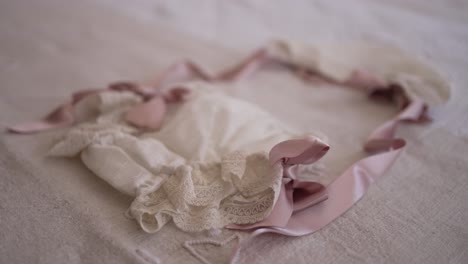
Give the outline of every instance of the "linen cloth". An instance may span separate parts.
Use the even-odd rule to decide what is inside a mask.
[[[302,39],[323,36],[330,38],[356,37],[376,37],[398,44],[413,53],[425,57],[451,79],[454,94],[449,104],[430,110],[435,122],[422,126],[402,126],[399,134],[410,142],[407,149],[384,179],[378,182],[356,206],[324,229],[314,235],[298,238],[264,235],[242,253],[238,262],[279,263],[289,261],[300,263],[320,262],[325,263],[463,263],[467,261],[467,155],[468,140],[466,94],[467,77],[463,70],[468,66],[467,59],[460,55],[468,53],[465,43],[468,39],[463,3],[452,2],[446,7],[430,6],[424,3],[383,2],[379,3],[328,4],[321,0],[312,4],[300,3],[287,7],[267,5],[271,13],[264,15],[266,22],[256,22],[253,14],[239,24],[250,22],[251,32],[237,30],[241,25],[232,26],[234,17],[244,8],[255,14],[261,13],[261,2],[236,6],[208,3],[200,14],[201,22],[193,24],[190,30],[197,35],[199,26],[213,24],[203,15],[212,12],[227,20],[210,29],[204,40],[182,33],[175,33],[155,18],[154,13],[168,17],[165,24],[181,25],[184,10],[177,7],[143,1],[131,6],[105,3],[73,2],[48,1],[18,1],[1,3],[1,92],[0,115],[2,126],[40,116],[68,96],[70,92],[91,86],[100,87],[119,79],[149,80],[162,68],[182,57],[189,57],[214,69],[228,65],[242,57],[249,46],[262,44],[272,34],[290,35]],[[170,225],[156,235],[145,234],[133,222],[122,215],[131,200],[99,180],[76,160],[52,159],[42,155],[63,135],[62,130],[31,136],[1,135],[1,168],[0,262],[73,263],[199,263],[183,246],[184,242],[208,238],[219,242],[196,249],[212,263],[221,262],[229,253],[231,231],[191,234],[182,233]],[[225,88],[227,92],[260,105],[288,124],[304,129],[321,130],[326,134],[333,149],[324,160],[328,169],[322,180],[327,183],[363,154],[361,144],[372,129],[395,113],[395,109],[370,102],[361,94],[331,87],[322,87],[312,91],[308,85],[284,73],[265,72],[247,81]],[[225,47],[222,43],[237,47],[240,39],[247,39],[241,52]],[[298,19],[281,19],[286,10],[296,11]],[[314,33],[296,26],[303,25],[328,25],[314,27]],[[272,25],[268,26],[270,16],[277,18]],[[223,35],[223,40],[212,40]]]

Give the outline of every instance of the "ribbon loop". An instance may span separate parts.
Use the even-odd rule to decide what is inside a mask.
[[[310,164],[315,162],[321,158],[326,154],[329,149],[329,146],[316,137],[308,137],[310,138],[298,139],[293,139],[284,141],[279,143],[273,147],[270,151],[269,155],[270,163],[273,164],[279,161],[283,161],[283,164],[290,166],[300,164]]]

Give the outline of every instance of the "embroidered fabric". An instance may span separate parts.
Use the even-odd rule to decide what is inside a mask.
[[[89,120],[69,130],[66,136],[51,149],[49,154],[55,156],[80,156],[84,164],[92,171],[119,191],[135,197],[130,207],[129,212],[146,232],[156,232],[171,220],[182,230],[192,232],[224,227],[230,224],[252,224],[260,221],[270,214],[279,195],[284,168],[279,164],[272,166],[269,161],[268,152],[277,142],[304,135],[296,135],[282,126],[280,122],[268,113],[249,103],[230,97],[206,84],[198,83],[190,83],[183,86],[192,89],[191,95],[184,104],[175,106],[169,111],[162,129],[156,132],[137,134],[137,130],[125,123],[122,117],[126,109],[139,102],[137,95],[125,92],[107,92],[96,94],[79,102],[76,107],[81,119]],[[311,172],[309,176],[320,173],[319,165],[306,165],[305,171]]]

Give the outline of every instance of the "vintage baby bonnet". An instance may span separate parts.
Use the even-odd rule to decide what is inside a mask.
[[[313,233],[338,217],[362,197],[371,183],[385,172],[404,147],[406,141],[394,137],[399,122],[419,122],[427,120],[426,113],[428,106],[443,103],[449,98],[450,87],[439,74],[427,65],[392,46],[379,43],[324,43],[306,44],[288,41],[274,41],[254,53],[239,64],[218,74],[212,74],[188,60],[167,68],[155,83],[148,85],[126,82],[115,83],[104,89],[85,90],[74,94],[71,100],[63,104],[42,120],[9,127],[11,132],[28,133],[75,124],[49,152],[51,156],[68,157],[79,156],[85,166],[120,192],[135,197],[128,212],[146,232],[156,232],[171,220],[182,230],[191,232],[219,228],[245,229],[252,230],[252,236],[267,232],[296,236]],[[302,171],[321,173],[317,162],[329,149],[326,137],[317,135],[314,131],[295,131],[258,106],[227,94],[216,88],[220,83],[239,79],[269,65],[278,65],[306,80],[318,79],[354,89],[359,92],[393,101],[400,110],[397,116],[377,127],[363,145],[369,156],[353,164],[327,186],[301,176]]]

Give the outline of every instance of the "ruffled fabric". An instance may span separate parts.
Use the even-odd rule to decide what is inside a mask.
[[[268,113],[249,103],[228,96],[206,85],[199,83],[189,83],[184,86],[192,89],[191,94],[185,103],[174,108],[169,111],[162,129],[151,133],[141,133],[123,120],[126,110],[140,102],[139,96],[126,92],[105,92],[88,97],[77,104],[76,111],[85,122],[71,129],[64,138],[50,150],[49,155],[70,157],[78,155],[88,168],[119,191],[135,198],[130,207],[129,212],[146,232],[156,232],[171,220],[182,230],[192,232],[224,227],[231,224],[243,225],[256,223],[266,218],[271,212],[280,192],[284,172],[281,164],[271,165],[268,152],[276,143],[296,136],[290,131],[286,130],[282,124]],[[315,165],[310,165],[309,171],[319,172]]]
[[[181,230],[193,232],[223,227],[231,223],[244,224],[251,224],[262,220],[269,215],[278,196],[282,175],[282,166],[269,166],[267,153],[262,153],[247,155],[238,151],[226,156],[221,163],[203,164],[198,163],[181,166],[175,169],[172,175],[168,176],[160,188],[154,190],[153,186],[147,186],[140,189],[140,193],[130,207],[130,213],[139,223],[146,232],[156,232],[171,219]]]

